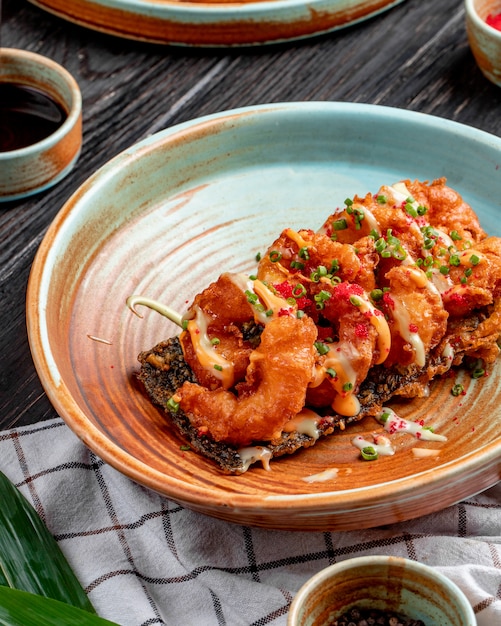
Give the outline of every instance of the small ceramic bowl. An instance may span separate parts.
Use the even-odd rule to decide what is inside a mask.
[[[501,14],[501,0],[465,0],[466,18],[466,26],[469,43],[473,54],[478,65],[485,77],[498,86],[501,86],[501,31],[494,27],[488,24],[486,20],[489,15],[494,16]]]
[[[20,85],[37,90],[48,96],[61,107],[66,115],[64,122],[52,134],[27,146],[4,151],[0,151],[0,201],[11,201],[39,192],[57,183],[70,172],[79,156],[82,142],[82,106],[81,95],[78,85],[69,72],[53,61],[43,56],[22,50],[7,48],[0,48],[0,82]]]
[[[354,607],[392,612],[416,620],[422,620],[426,626],[475,626],[477,622],[473,611],[467,599],[460,589],[446,577],[430,567],[404,558],[388,556],[369,556],[346,560],[321,570],[303,585],[293,600],[288,617],[287,626],[331,626],[335,620]]]

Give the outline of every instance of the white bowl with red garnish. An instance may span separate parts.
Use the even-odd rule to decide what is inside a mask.
[[[485,77],[497,86],[501,86],[501,0],[465,0],[466,18],[466,25],[469,43],[473,54],[478,65]]]

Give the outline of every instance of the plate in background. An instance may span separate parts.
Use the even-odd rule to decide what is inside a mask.
[[[243,0],[239,2],[183,0],[29,0],[34,4],[72,22],[113,35],[165,44],[196,46],[234,46],[276,43],[327,33],[371,17],[398,4],[404,0]]]
[[[138,353],[179,331],[173,324],[147,308],[141,320],[124,306],[127,296],[139,293],[184,311],[188,302],[223,271],[254,271],[256,252],[264,250],[284,228],[317,227],[347,198],[405,178],[432,179],[444,176],[477,211],[485,230],[501,236],[498,199],[501,186],[501,139],[466,126],[422,114],[372,105],[340,103],[288,103],[245,108],[198,119],[158,133],[123,152],[86,181],[60,211],[42,242],[33,265],[27,292],[27,323],[34,362],[47,395],[68,425],[98,456],[134,480],[190,508],[229,521],[275,529],[342,530],[375,526],[410,519],[445,507],[495,484],[501,476],[501,408],[499,404],[500,362],[488,377],[474,381],[465,374],[458,374],[468,393],[458,398],[451,395],[451,378],[434,384],[429,398],[392,403],[402,417],[421,420],[449,438],[445,444],[428,444],[441,450],[438,457],[416,459],[411,450],[417,441],[407,434],[397,438],[397,454],[369,464],[360,460],[351,440],[356,433],[371,433],[379,427],[371,417],[297,454],[273,461],[271,472],[256,465],[242,476],[223,476],[211,462],[181,448],[182,441],[170,430],[162,413],[151,405],[134,382]],[[331,481],[308,484],[303,478],[331,467],[339,470]]]

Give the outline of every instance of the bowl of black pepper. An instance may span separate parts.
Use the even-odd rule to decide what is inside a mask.
[[[350,559],[329,566],[317,573],[302,586],[292,602],[288,616],[287,626],[476,626],[475,614],[466,596],[458,586],[434,568],[412,560],[399,557],[377,555]]]

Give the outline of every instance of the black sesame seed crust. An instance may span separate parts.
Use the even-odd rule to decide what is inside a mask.
[[[153,403],[163,408],[181,435],[193,449],[217,463],[222,471],[229,474],[239,474],[245,471],[242,459],[238,453],[237,448],[224,443],[216,442],[204,435],[201,436],[196,428],[192,427],[188,416],[180,409],[176,412],[170,411],[167,402],[184,381],[197,382],[193,373],[184,360],[178,337],[176,337],[160,343],[150,350],[139,354],[138,359],[141,364],[141,368],[137,376]],[[300,448],[312,446],[316,442],[311,436],[296,433],[284,433],[278,442],[254,442],[256,446],[263,445],[276,457],[294,453]],[[317,427],[322,436],[331,434],[336,427],[348,420],[339,416],[328,416]]]
[[[444,337],[429,355],[425,367],[410,366],[406,367],[378,365],[371,368],[368,375],[356,393],[362,409],[356,416],[348,417],[332,414],[331,409],[314,410],[323,417],[316,427],[320,436],[326,436],[369,415],[376,415],[393,396],[414,397],[420,394],[430,380],[448,371],[452,363],[444,356],[450,340],[454,346],[454,365],[459,366],[468,350],[474,346],[489,345],[496,341],[497,336],[475,337],[476,330],[490,312],[486,310],[450,325],[449,335]],[[179,433],[189,444],[191,448],[215,462],[225,474],[242,474],[247,468],[236,447],[221,442],[217,442],[204,435],[191,425],[189,416],[180,409],[175,412],[169,409],[168,402],[185,381],[198,382],[184,358],[179,338],[175,337],[158,344],[150,350],[141,352],[138,357],[141,367],[137,375],[151,401],[163,409]],[[282,433],[279,440],[271,442],[254,442],[253,446],[264,446],[271,452],[271,458],[282,456],[313,445],[317,442],[313,437],[296,432]],[[261,327],[251,322],[242,329],[246,340],[257,346],[260,340]]]
[[[181,435],[193,449],[216,463],[225,474],[242,474],[246,469],[236,447],[223,443],[214,441],[205,435],[200,435],[197,428],[192,427],[188,416],[180,409],[176,412],[169,410],[167,402],[184,381],[197,382],[196,378],[184,359],[178,336],[157,344],[153,349],[139,353],[138,360],[142,364],[138,376],[152,402],[164,410]],[[368,415],[376,413],[384,403],[407,386],[417,382],[422,373],[420,369],[402,372],[391,370],[380,366],[371,368],[370,377],[363,382],[357,395],[361,404],[361,411],[357,416],[345,417],[334,414],[326,415],[317,426],[320,436],[331,435],[337,428],[342,429],[348,424],[359,420]],[[271,452],[272,458],[294,453],[299,449],[310,447],[316,443],[315,438],[297,432],[283,433],[279,441],[269,442],[254,442],[255,446],[264,446]],[[437,369],[441,367],[441,359],[436,358],[434,365]]]

